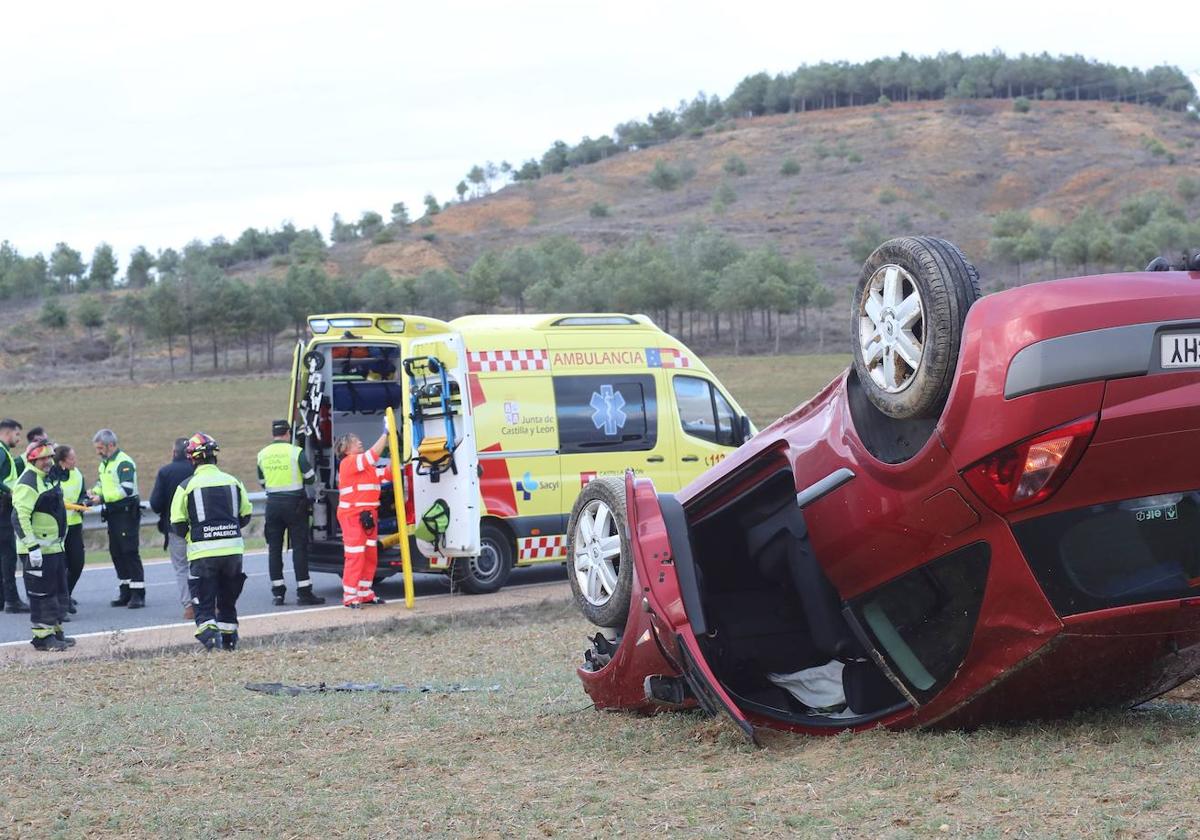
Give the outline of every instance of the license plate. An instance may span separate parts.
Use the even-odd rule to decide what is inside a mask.
[[[1166,368],[1189,368],[1200,367],[1200,333],[1188,333],[1184,334],[1171,334],[1161,336],[1161,367]]]

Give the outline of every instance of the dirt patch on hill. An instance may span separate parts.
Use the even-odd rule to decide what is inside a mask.
[[[385,268],[395,276],[415,275],[430,269],[440,269],[448,267],[449,263],[443,254],[430,242],[423,240],[412,242],[402,242],[390,243],[373,247],[364,254],[363,261],[366,266]]]
[[[434,227],[439,234],[472,234],[487,230],[512,230],[526,227],[534,221],[536,208],[532,199],[519,191],[506,191],[505,194],[498,194],[450,208],[436,218]]]

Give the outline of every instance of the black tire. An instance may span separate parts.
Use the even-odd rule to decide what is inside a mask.
[[[625,482],[623,478],[609,477],[594,479],[585,486],[574,504],[569,520],[567,536],[567,554],[568,576],[576,603],[587,619],[599,627],[622,629],[628,617],[633,584],[633,562],[626,508]],[[589,599],[583,591],[580,575],[588,576],[577,568],[576,551],[582,548],[579,527],[581,517],[585,511],[594,518],[598,504],[604,505],[611,514],[611,523],[605,523],[606,536],[619,536],[620,551],[612,564],[615,568],[615,584],[602,603],[596,603],[600,598]],[[596,562],[603,558],[595,557]]]
[[[510,575],[514,564],[514,541],[508,531],[492,522],[484,521],[481,525],[481,553],[475,558],[455,558],[451,568],[451,577],[455,587],[469,594],[485,594],[497,591],[503,587]]]
[[[885,242],[865,261],[851,307],[851,335],[855,370],[869,400],[884,414],[899,419],[938,417],[945,404],[957,365],[963,326],[969,308],[980,296],[978,271],[952,242],[931,237],[902,237]],[[917,322],[909,322],[913,306],[909,302],[914,292],[920,309]]]

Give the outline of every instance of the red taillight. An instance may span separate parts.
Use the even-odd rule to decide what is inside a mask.
[[[974,492],[986,503],[998,512],[1006,513],[1041,502],[1055,493],[1078,462],[1093,435],[1099,417],[1093,415],[1044,432],[992,454],[963,471],[963,478]]]
[[[403,472],[403,492],[405,504],[406,521],[410,526],[415,525],[415,507],[412,490],[413,474],[413,467],[411,463],[406,463]]]

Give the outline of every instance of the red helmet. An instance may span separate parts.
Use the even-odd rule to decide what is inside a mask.
[[[24,455],[25,463],[31,463],[44,458],[53,457],[53,446],[47,440],[35,440],[28,445]]]
[[[219,446],[214,438],[202,432],[198,432],[190,437],[187,442],[186,451],[188,458],[193,461],[214,455],[219,450]]]

